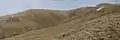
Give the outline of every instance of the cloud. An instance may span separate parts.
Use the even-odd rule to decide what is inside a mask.
[[[118,3],[116,4],[120,3],[120,0],[101,0],[101,3],[116,3],[114,4]]]
[[[95,7],[97,5],[95,4],[82,4],[81,7]]]

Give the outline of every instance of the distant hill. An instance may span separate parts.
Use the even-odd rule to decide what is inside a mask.
[[[67,19],[68,15],[65,14],[68,14],[64,11],[56,10],[51,10],[37,9],[29,9],[31,10],[27,10],[22,12],[15,13],[17,14],[9,15],[1,17],[1,21],[0,19],[2,25],[5,30],[6,28],[5,32],[6,30],[6,36],[4,37],[8,37],[16,35],[21,34],[25,32],[37,29],[45,28],[57,25],[63,23],[64,20]]]

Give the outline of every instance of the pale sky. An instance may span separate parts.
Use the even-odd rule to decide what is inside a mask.
[[[0,15],[13,14],[15,12],[23,11],[24,10],[33,8],[31,9],[53,9],[66,10],[76,8],[85,6],[89,5],[93,6],[102,2],[101,0],[0,0]],[[107,2],[108,2],[108,1],[107,0]]]

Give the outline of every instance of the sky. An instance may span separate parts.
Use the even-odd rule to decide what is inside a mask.
[[[63,10],[73,9],[76,8],[88,6],[95,6],[95,5],[100,3],[103,2],[110,2],[106,0],[107,1],[99,0],[0,0],[0,16],[3,15],[16,13],[17,12],[26,10],[31,9],[50,9]]]

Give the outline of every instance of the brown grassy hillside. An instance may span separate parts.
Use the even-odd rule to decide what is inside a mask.
[[[119,4],[110,4],[102,3],[104,4],[100,4],[95,7],[87,7],[79,8],[71,10],[66,11],[54,10],[49,10],[33,9],[29,10],[21,12],[20,12],[17,14],[11,15],[13,16],[9,15],[11,16],[5,16],[4,18],[0,18],[3,19],[0,21],[2,21],[1,23],[4,30],[6,34],[3,35],[3,37],[5,37],[3,40],[119,40],[119,12],[120,14],[119,10],[120,6]],[[103,6],[105,6],[102,10],[98,11],[95,10],[99,8],[100,7]],[[6,38],[6,37],[10,37],[8,38]],[[15,36],[16,35],[18,36]]]
[[[120,24],[119,20],[120,22],[119,18],[120,20],[119,16],[120,18],[119,14],[120,16],[119,12],[120,14],[119,10],[120,6],[119,4],[113,4],[115,5],[108,4],[110,5],[102,5],[106,7],[99,12],[98,11],[98,15],[99,13],[103,15],[100,15],[100,16],[96,18],[96,16],[94,19],[90,20],[87,22],[80,24],[79,23],[81,22],[78,23],[79,25],[79,27],[77,27],[67,32],[62,33],[59,35],[55,36],[55,40],[119,40],[120,38],[120,33],[119,35],[120,31],[119,28],[120,30],[119,26],[120,28],[119,24],[120,26],[119,22]],[[88,16],[91,17],[93,16]]]
[[[63,23],[64,20],[67,19],[68,15],[65,14],[68,14],[64,11],[55,10],[51,10],[37,9],[29,9],[31,10],[22,11],[24,12],[19,12],[15,14],[2,17],[0,21],[1,21],[1,23],[2,27],[6,30],[4,30],[5,32],[4,36],[5,38],[8,37],[14,36],[20,34],[25,33],[25,32],[37,29],[45,28],[57,25]]]
[[[119,24],[120,26],[120,21],[119,16],[120,18],[119,13],[115,13],[113,14],[109,14],[96,19],[90,21],[84,24],[80,25],[78,26],[80,27],[75,27],[77,28],[70,30],[72,31],[66,32],[63,33],[63,34],[56,36],[55,35],[56,40],[119,40],[120,38],[120,29],[119,31],[120,27]]]

